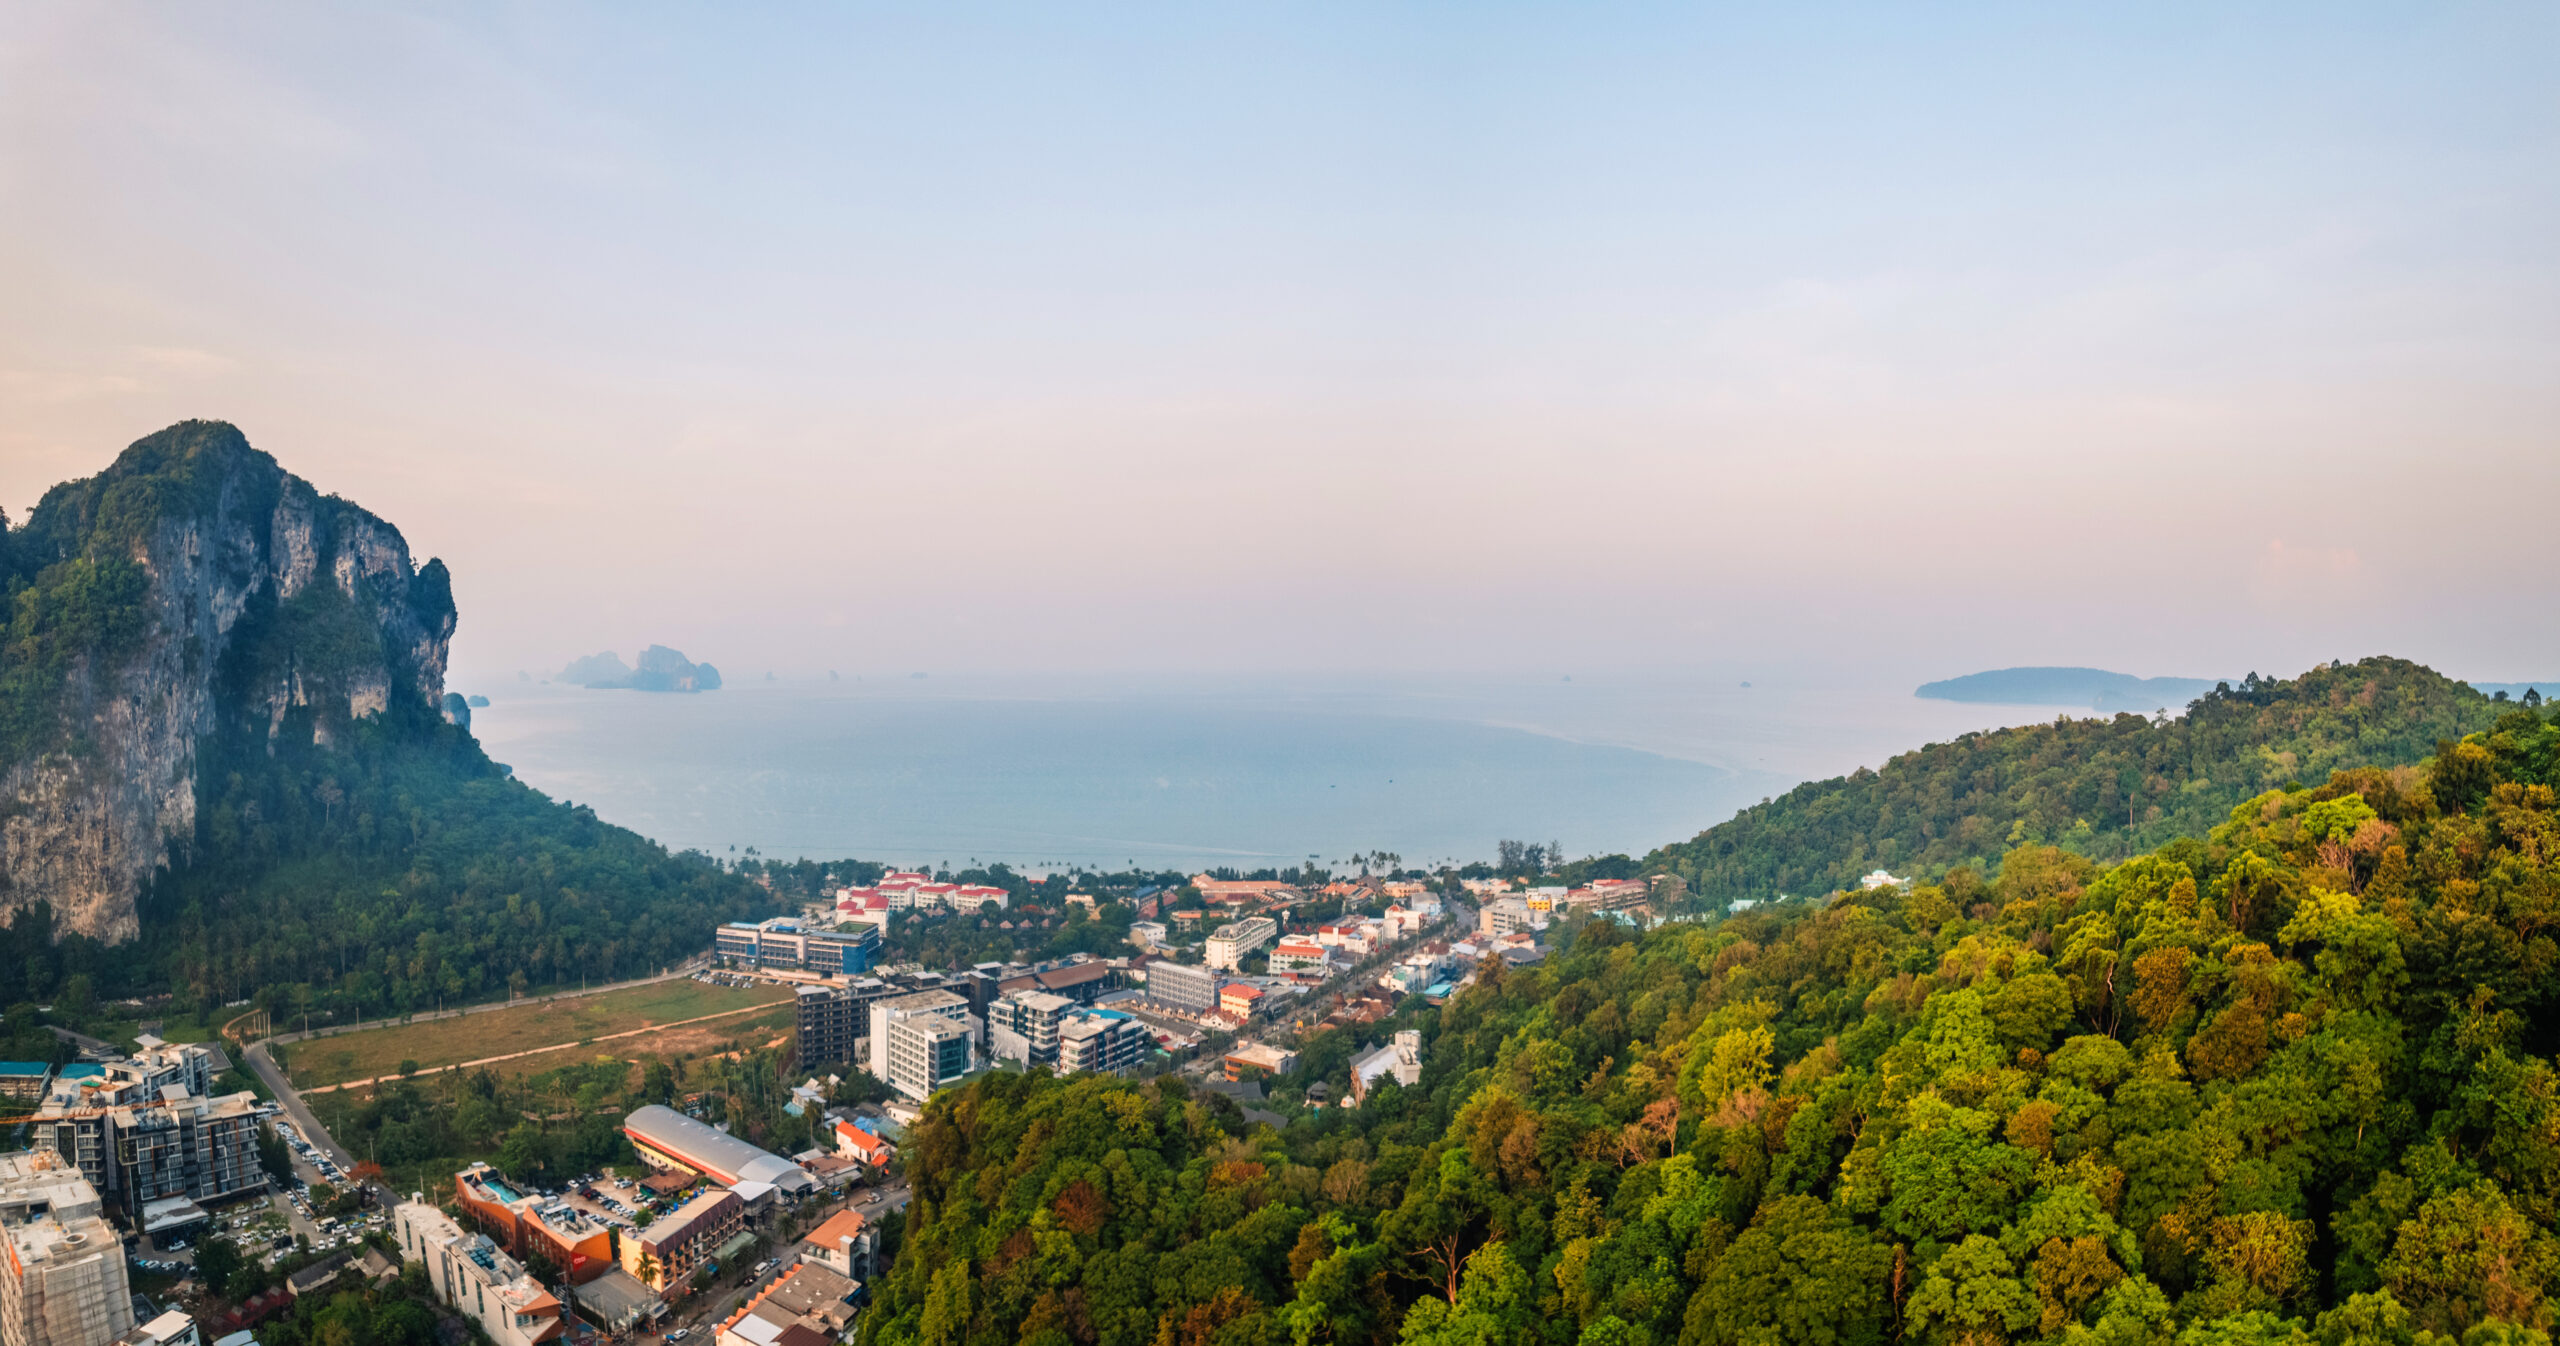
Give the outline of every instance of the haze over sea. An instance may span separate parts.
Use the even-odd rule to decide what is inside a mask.
[[[1384,849],[1416,864],[1491,858],[1498,838],[1559,842],[1571,856],[1644,851],[1689,836],[1763,797],[1970,730],[2051,718],[2053,708],[1920,701],[1905,686],[1743,686],[1740,681],[1666,678],[1321,680],[891,677],[772,681],[734,673],[729,688],[701,695],[646,694],[514,681],[489,687],[472,725],[489,752],[530,784],[679,849],[957,866],[1003,861],[1021,869],[1288,865]]]

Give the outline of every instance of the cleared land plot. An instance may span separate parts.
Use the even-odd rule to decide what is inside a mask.
[[[491,1063],[486,1068],[502,1078],[537,1076],[569,1065],[591,1063],[604,1056],[625,1063],[669,1062],[681,1054],[701,1059],[733,1040],[749,1048],[776,1045],[790,1036],[793,1020],[792,1008],[787,1004],[763,1011],[593,1043],[579,1048],[539,1053]],[[640,1078],[640,1064],[631,1064],[627,1072],[626,1085],[636,1085]]]
[[[404,1060],[430,1071],[470,1061],[574,1043],[619,1033],[765,1005],[788,1006],[792,991],[776,986],[724,987],[680,979],[588,997],[526,1005],[291,1044],[283,1048],[294,1084],[303,1089],[396,1073]],[[658,1034],[596,1044],[595,1051],[633,1057]],[[527,1071],[551,1068],[578,1057],[573,1050],[509,1062]],[[694,1026],[714,1033],[710,1041],[739,1031],[735,1026],[762,1021],[764,1016],[741,1014],[735,1019]]]

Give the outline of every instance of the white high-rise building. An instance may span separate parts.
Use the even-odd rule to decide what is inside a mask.
[[[111,1341],[135,1326],[122,1240],[103,1218],[100,1194],[70,1161],[48,1150],[0,1155],[0,1275],[0,1346],[93,1346]]]
[[[1276,940],[1279,930],[1277,922],[1265,917],[1254,917],[1220,926],[1206,941],[1203,963],[1212,968],[1237,970],[1243,956]]]
[[[974,1068],[979,1025],[967,998],[951,991],[931,990],[876,1001],[872,1007],[872,1070],[881,1080],[908,1097],[922,1102],[936,1089],[956,1081]]]

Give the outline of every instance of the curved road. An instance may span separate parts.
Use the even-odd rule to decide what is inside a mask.
[[[279,1035],[250,1044],[241,1055],[248,1066],[267,1087],[288,1118],[344,1171],[351,1170],[355,1162],[319,1122],[269,1053],[270,1045],[384,1027],[582,997],[690,976],[709,960],[704,954],[660,975],[572,992],[461,1007],[450,1010],[301,1033]],[[399,1198],[385,1184],[373,1183],[376,1201],[387,1209]]]

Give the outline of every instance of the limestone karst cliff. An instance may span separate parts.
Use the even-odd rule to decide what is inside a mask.
[[[216,735],[272,744],[288,737],[324,746],[362,721],[399,729],[436,720],[456,612],[441,561],[416,566],[397,528],[291,474],[225,422],[188,421],[137,441],[100,475],[54,487],[20,527],[0,532],[0,583],[10,599],[0,637],[0,920],[38,900],[51,903],[55,928],[117,942],[137,935],[136,896],[157,867],[184,860],[196,836],[197,772],[203,745]]]

